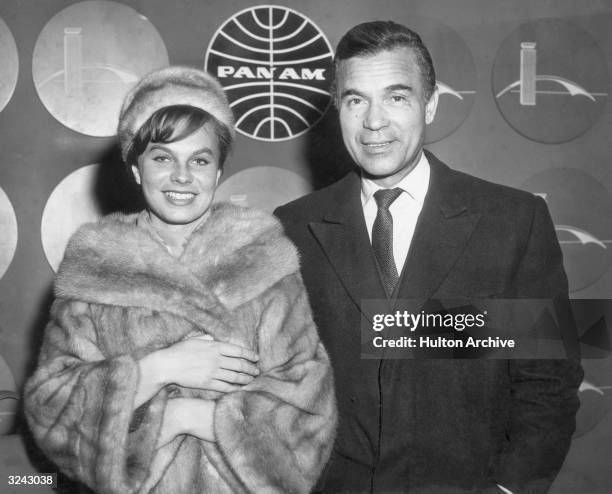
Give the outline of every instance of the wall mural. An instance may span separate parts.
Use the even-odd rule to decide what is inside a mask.
[[[44,252],[51,268],[56,272],[61,261],[70,236],[84,223],[95,221],[103,215],[99,204],[95,199],[95,188],[100,172],[100,165],[92,164],[80,168],[65,177],[55,188],[48,199],[43,211],[41,223],[41,239]]]
[[[0,280],[12,262],[16,249],[18,238],[18,230],[17,221],[14,209],[10,200],[2,188],[0,186],[0,276]]]
[[[75,131],[92,136],[111,136],[115,134],[121,102],[127,91],[145,74],[155,69],[168,65],[168,55],[163,41],[154,26],[143,16],[130,7],[116,2],[95,0],[74,4],[57,13],[45,26],[37,39],[33,54],[32,69],[35,87],[44,106],[60,122]]]
[[[463,39],[452,28],[436,20],[420,17],[408,16],[397,20],[418,32],[429,50],[435,65],[436,78],[439,94],[439,101],[434,121],[427,127],[425,143],[432,143],[440,140],[450,135],[457,130],[469,115],[476,97],[477,76],[473,55]]]
[[[524,183],[522,188],[541,196],[545,199],[552,216],[564,257],[564,263],[570,286],[570,291],[575,292],[590,286],[602,277],[612,267],[612,199],[607,189],[595,178],[586,172],[576,169],[561,168],[544,171],[533,176]]]
[[[11,431],[14,424],[14,417],[17,410],[17,403],[16,399],[8,399],[14,397],[13,392],[14,394],[17,390],[16,384],[10,368],[4,358],[0,354],[0,436],[8,433]]]
[[[18,390],[24,378],[31,335],[42,333],[46,297],[70,236],[83,223],[96,220],[107,211],[99,202],[113,184],[104,180],[111,142],[92,138],[115,135],[119,106],[125,94],[142,75],[171,63],[202,66],[218,77],[225,88],[236,118],[240,154],[247,157],[237,172],[227,169],[214,200],[271,210],[312,190],[309,165],[322,155],[303,148],[312,141],[301,138],[319,122],[331,107],[332,45],[348,27],[375,17],[394,19],[418,30],[433,55],[440,94],[438,113],[425,138],[431,150],[457,166],[488,166],[468,171],[495,181],[504,176],[515,158],[525,166],[510,173],[513,184],[544,197],[552,213],[573,297],[603,298],[604,309],[576,312],[585,371],[576,436],[562,472],[551,492],[608,492],[612,479],[607,471],[612,433],[612,347],[609,330],[612,313],[607,302],[612,285],[612,176],[609,172],[610,78],[612,8],[608,6],[556,9],[541,2],[537,19],[529,8],[509,14],[503,1],[468,0],[460,7],[437,7],[435,2],[417,2],[419,17],[411,15],[400,0],[375,6],[355,1],[355,11],[321,0],[291,7],[243,2],[180,2],[170,7],[161,2],[91,0],[54,2],[35,0],[27,2],[2,2],[0,9],[0,125],[4,157],[0,166],[0,323],[8,351],[0,359],[0,390]],[[445,139],[461,128],[468,142],[475,143],[485,135],[487,146],[449,150]],[[0,437],[15,413],[14,399],[0,405]],[[30,120],[42,105],[62,126]],[[19,242],[37,237],[39,227],[42,249],[25,249],[15,256]],[[25,68],[31,63],[34,92],[27,77],[18,80],[19,56]],[[80,167],[66,170],[66,156],[78,156]],[[481,12],[498,6],[501,15],[487,20]],[[477,100],[481,120],[469,117]],[[34,183],[51,195],[37,197]],[[18,18],[25,12],[33,18],[30,24]],[[182,21],[191,34],[181,38]],[[37,2],[45,9],[24,8]],[[490,158],[503,154],[499,164]]]
[[[606,105],[610,83],[605,57],[597,43],[586,31],[571,23],[556,19],[542,19],[523,24],[505,39],[498,52],[493,69],[493,90],[498,108],[510,126],[522,135],[537,142],[546,143],[560,143],[569,141],[589,130],[599,119]]]
[[[226,91],[236,118],[236,128],[238,132],[255,139],[267,141],[280,141],[294,138],[307,132],[323,116],[331,101],[329,90],[333,53],[331,46],[324,33],[308,18],[294,10],[283,7],[263,5],[243,10],[224,22],[213,37],[206,54],[205,69],[219,78]]]
[[[241,206],[258,208],[271,212],[278,206],[298,198],[312,191],[312,187],[310,183],[298,174],[287,169],[271,166],[258,166],[249,168],[234,174],[220,184],[215,195],[215,202],[228,201]]]
[[[19,65],[17,49],[13,35],[2,18],[0,18],[0,60],[2,60],[0,67],[0,112],[7,105],[11,98],[15,89],[17,81]]]

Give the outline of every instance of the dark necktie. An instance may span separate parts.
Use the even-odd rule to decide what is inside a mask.
[[[372,235],[372,246],[381,271],[384,285],[388,295],[391,296],[398,281],[399,277],[393,254],[393,220],[390,212],[388,208],[393,202],[401,194],[402,190],[398,188],[392,189],[380,189],[374,193],[374,197],[378,206],[378,210],[377,215],[373,224]]]

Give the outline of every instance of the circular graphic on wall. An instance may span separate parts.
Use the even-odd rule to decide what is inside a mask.
[[[585,374],[585,376],[579,390],[580,407],[576,417],[576,430],[573,437],[578,437],[586,434],[592,431],[603,421],[605,417],[612,413],[612,353],[608,350],[607,355],[601,355],[596,358],[589,358],[582,352],[582,364]]]
[[[18,236],[18,229],[16,217],[12,204],[5,192],[0,187],[0,232],[2,232],[0,235],[0,278],[2,278],[11,263],[13,259],[17,244]]]
[[[91,164],[83,167],[73,172],[61,181],[52,192],[44,208],[41,223],[41,236],[43,249],[49,263],[53,270],[57,271],[70,237],[82,224],[98,220],[103,214],[99,205],[95,200],[95,187],[99,174],[100,164]]]
[[[436,78],[439,94],[439,100],[435,120],[427,127],[425,139],[425,143],[432,143],[440,140],[448,136],[458,129],[468,116],[472,108],[476,94],[477,77],[475,64],[471,51],[458,33],[449,27],[432,19],[412,16],[408,16],[397,21],[418,32],[432,57],[436,74]]]
[[[0,67],[0,112],[8,104],[14,92],[17,82],[19,65],[17,47],[13,36],[5,22],[0,17],[0,59],[2,63]]]
[[[575,138],[590,129],[597,121],[603,112],[607,101],[610,81],[604,53],[589,33],[575,25],[558,19],[539,19],[524,24],[507,37],[500,47],[494,64],[492,78],[493,91],[496,103],[505,120],[521,135],[540,143],[563,143]]]
[[[228,201],[241,206],[256,208],[271,212],[277,207],[300,197],[312,191],[312,188],[308,181],[296,173],[288,170],[272,166],[259,166],[244,170],[233,175],[219,185],[215,195],[215,202]]]
[[[586,172],[575,169],[552,169],[537,174],[524,183],[523,188],[543,197],[546,201],[552,216],[564,257],[564,265],[568,276],[570,291],[574,292],[590,286],[603,276],[612,267],[612,199],[606,188],[598,181]]]
[[[17,396],[15,381],[13,375],[9,366],[0,354],[0,436],[10,433],[12,429],[17,408]]]
[[[116,2],[92,0],[71,5],[58,13],[46,24],[38,38],[34,49],[32,67],[35,87],[44,106],[60,122],[75,131],[92,136],[111,136],[115,134],[121,103],[126,92],[144,75],[151,71],[168,65],[167,50],[158,32],[148,19],[129,7]]]
[[[331,103],[329,90],[332,74],[333,51],[329,42],[322,31],[309,19],[295,10],[279,6],[262,5],[240,11],[222,24],[213,37],[206,52],[205,69],[218,78],[225,89],[236,120],[236,130],[245,135],[261,141],[282,141],[296,137],[306,132],[319,121]]]

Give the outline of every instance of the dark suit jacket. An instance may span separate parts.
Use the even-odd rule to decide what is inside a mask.
[[[334,453],[320,484],[323,492],[459,492],[492,489],[499,483],[518,492],[545,492],[560,467],[568,450],[578,407],[577,388],[583,376],[578,360],[360,360],[360,323],[365,316],[360,309],[360,300],[385,298],[363,217],[358,173],[354,172],[328,187],[279,208],[276,213],[301,253],[301,268],[318,328],[334,366],[340,422]],[[452,170],[428,153],[431,170],[430,186],[415,232],[398,291],[398,299],[461,297],[540,298],[567,297],[567,282],[554,229],[544,201],[528,193],[487,182]]]

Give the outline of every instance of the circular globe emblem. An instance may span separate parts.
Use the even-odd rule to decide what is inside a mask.
[[[441,140],[449,136],[461,126],[470,113],[477,94],[477,78],[476,67],[471,50],[459,34],[450,27],[436,20],[425,17],[416,16],[411,13],[401,17],[397,17],[397,21],[415,30],[421,36],[431,55],[435,69],[439,100],[434,121],[426,127],[425,143],[430,144]]]
[[[3,66],[0,72],[0,111],[2,111],[13,95],[17,82],[19,67],[19,59],[16,44],[13,36],[10,30],[1,17],[0,19],[0,58]]]
[[[610,81],[605,54],[596,39],[577,25],[558,19],[537,19],[521,25],[507,37],[500,47],[493,67],[492,82],[496,103],[505,120],[520,134],[534,141],[548,144],[565,143],[583,134],[595,124],[604,112],[610,85]]]
[[[604,185],[597,179],[583,170],[566,168],[544,170],[536,174],[523,183],[522,188],[543,197],[546,201],[555,224],[555,229],[563,252],[564,264],[568,278],[570,292],[575,293],[592,286],[606,274],[612,266],[612,197]]]
[[[332,48],[322,31],[309,19],[295,10],[279,6],[262,5],[240,11],[225,22],[214,35],[206,53],[205,69],[218,78],[225,89],[236,120],[236,130],[245,135],[262,141],[279,141],[291,139],[306,132],[319,121],[330,105],[331,97],[329,90],[333,57]]]

